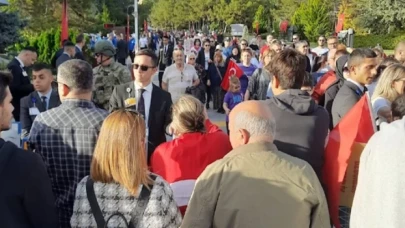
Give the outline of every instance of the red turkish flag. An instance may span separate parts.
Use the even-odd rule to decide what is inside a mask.
[[[244,74],[243,70],[239,68],[239,66],[232,60],[230,61],[229,62],[228,67],[224,77],[222,81],[221,86],[224,90],[228,91],[229,87],[229,80],[231,76],[235,76],[239,78]]]
[[[63,41],[63,40],[67,40],[69,38],[68,27],[68,19],[67,4],[67,0],[63,0],[62,10],[63,10],[62,14],[61,29],[61,46]]]
[[[356,145],[361,144],[366,144],[376,130],[374,124],[374,120],[368,94],[365,94],[358,102],[342,119],[334,129],[330,133],[328,143],[325,152],[325,161],[323,169],[323,181],[326,186],[326,193],[328,200],[329,210],[333,224],[336,228],[340,228],[341,226],[339,222],[339,208],[342,183],[344,179],[348,166],[349,158],[355,153]],[[357,180],[357,176],[353,179]],[[352,194],[354,195],[354,190]]]

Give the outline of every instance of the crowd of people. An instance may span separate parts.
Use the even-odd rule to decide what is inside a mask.
[[[318,47],[311,49],[308,42],[294,35],[292,45],[269,35],[263,45],[258,36],[251,40],[215,36],[193,37],[194,45],[189,52],[171,35],[162,34],[156,48],[146,45],[151,39],[147,37],[134,55],[130,68],[116,57],[116,47],[108,40],[97,41],[93,46],[98,65],[94,68],[79,57],[75,57],[82,49],[67,42],[56,62],[57,73],[55,81],[50,66],[36,62],[37,51],[30,47],[25,48],[8,66],[10,72],[0,72],[0,125],[2,131],[9,129],[13,120],[21,123],[23,137],[28,143],[28,152],[0,138],[0,227],[262,227],[301,227],[324,228],[332,227],[323,178],[324,155],[329,133],[347,114],[364,95],[370,96],[376,123],[380,130],[371,138],[362,155],[357,189],[353,203],[351,228],[376,227],[401,227],[405,224],[401,217],[403,174],[401,162],[405,121],[405,42],[399,42],[393,57],[386,57],[381,49],[350,49],[339,43],[336,37],[319,36]],[[224,115],[227,132],[223,131],[209,119],[208,112],[211,108]],[[32,65],[31,80],[25,68]],[[153,77],[159,77],[159,85],[153,83]]]

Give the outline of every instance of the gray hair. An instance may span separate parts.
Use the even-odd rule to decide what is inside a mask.
[[[309,45],[307,41],[303,40],[298,41],[297,43],[295,43],[294,47],[295,45],[295,49],[301,48],[300,47],[305,45]]]
[[[236,115],[234,119],[234,128],[239,129],[244,129],[249,132],[251,138],[252,137],[261,136],[265,136],[269,137],[270,136],[274,138],[276,130],[276,124],[274,119],[272,118],[268,118],[260,116],[258,116],[248,111],[241,111],[236,114]]]
[[[88,91],[92,91],[93,87],[93,71],[91,65],[85,61],[77,59],[73,59],[65,62],[58,67],[57,77],[63,81],[70,89],[86,92]]]

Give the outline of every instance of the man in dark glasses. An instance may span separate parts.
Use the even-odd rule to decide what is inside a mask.
[[[132,81],[132,77],[128,67],[121,64],[117,62],[115,62],[114,58],[115,52],[116,54],[115,48],[111,42],[104,40],[98,41],[95,45],[95,55],[97,62],[98,66],[93,69],[94,79],[95,81],[93,93],[93,102],[99,107],[108,110],[109,108],[109,99],[115,86],[128,82]]]
[[[155,75],[158,70],[158,58],[152,50],[146,49],[138,52],[135,56],[133,67],[133,71],[135,78],[134,82],[130,82],[116,86],[112,94],[110,101],[110,112],[118,108],[131,108],[136,110],[144,117],[147,127],[146,133],[148,153],[148,163],[150,158],[150,157],[157,146],[166,141],[166,127],[171,123],[171,110],[172,100],[170,94],[152,83],[153,76]]]

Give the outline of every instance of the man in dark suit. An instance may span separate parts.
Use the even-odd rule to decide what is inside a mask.
[[[368,89],[364,86],[369,83],[370,85],[377,73],[377,56],[373,50],[369,49],[355,49],[350,55],[348,62],[349,76],[340,89],[337,94],[332,105],[332,110],[333,126],[335,127],[340,121],[351,109],[360,99]]]
[[[77,59],[85,60],[85,58],[83,54],[83,49],[85,45],[86,41],[84,36],[83,34],[79,34],[76,38],[75,54],[74,58]]]
[[[67,41],[64,46],[64,51],[62,55],[56,60],[56,69],[63,63],[71,59],[75,56],[76,51],[75,46],[72,42],[68,41]]]
[[[14,107],[13,115],[16,122],[18,122],[20,118],[20,99],[25,96],[26,96],[34,90],[33,86],[30,81],[30,79],[27,73],[26,68],[31,66],[37,59],[37,53],[35,49],[31,47],[26,47],[21,51],[19,55],[12,60],[7,66],[8,70],[10,71],[13,76],[12,81],[10,86],[10,90],[13,97],[12,103]]]
[[[148,143],[148,163],[153,152],[157,146],[166,141],[166,137],[165,135],[167,126],[171,123],[171,110],[172,100],[170,94],[152,83],[152,79],[157,70],[158,64],[158,59],[155,53],[152,50],[146,49],[138,51],[135,57],[133,66],[133,70],[135,78],[135,82],[129,82],[125,84],[116,86],[110,99],[110,111],[119,108],[135,108],[145,118],[147,130],[146,135]]]
[[[67,40],[63,40],[62,42],[62,46],[64,46],[58,50],[53,57],[51,61],[51,66],[56,69],[56,61],[64,52],[64,48],[63,48],[66,43],[66,42],[70,41],[66,39]]]
[[[60,100],[57,91],[52,89],[52,83],[54,79],[51,69],[48,65],[44,64],[35,64],[32,69],[32,79],[35,91],[31,93],[27,96],[21,99],[20,106],[21,104],[20,117],[22,131],[21,138],[28,136],[36,116],[40,113],[56,107],[60,105]]]
[[[6,142],[0,138],[0,221],[0,227],[43,227],[58,228],[58,219],[54,202],[55,202],[50,182],[45,165],[40,155],[20,149],[11,142]],[[13,106],[11,102],[12,98],[9,87],[12,80],[11,75],[7,73],[0,73],[0,131],[10,130],[11,125]]]
[[[159,85],[161,89],[162,87],[162,80],[164,72],[166,67],[170,66],[172,63],[173,52],[174,48],[173,46],[169,44],[169,37],[166,35],[164,35],[162,41],[162,46],[160,47],[159,54],[159,76],[158,74],[159,80]]]
[[[124,39],[123,34],[120,34],[118,37],[117,48],[117,52],[116,54],[117,58],[117,62],[121,63],[122,65],[126,66],[126,59],[128,56],[128,47],[127,43]]]

